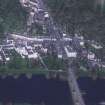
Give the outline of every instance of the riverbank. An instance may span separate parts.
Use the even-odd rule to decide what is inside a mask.
[[[26,77],[30,79],[31,77],[32,79],[32,75],[42,75],[46,77],[47,79],[52,78],[60,78],[62,80],[67,80],[67,71],[65,70],[60,69],[54,70],[56,69],[49,70],[51,69],[47,70],[43,68],[26,68],[24,69],[14,69],[8,70],[10,69],[4,69],[0,70],[0,75],[3,79],[9,76],[11,76],[15,78],[16,79],[20,77],[22,75],[26,75]],[[105,70],[98,70],[94,71],[85,69],[85,68],[82,67],[76,71],[75,74],[77,78],[86,77],[88,77],[94,79],[100,78],[105,79]]]
[[[92,80],[96,79],[95,80],[98,78],[105,79],[105,70],[104,69],[92,70],[87,70],[86,68],[82,67],[76,72],[76,74],[77,78],[84,77],[88,77],[94,79]]]
[[[58,77],[62,79],[62,80],[66,80],[67,76],[67,74],[65,70],[57,69],[59,70],[47,70],[43,68],[32,68],[34,69],[30,68],[31,69],[27,68],[28,69],[14,69],[8,70],[10,69],[0,70],[0,75],[3,79],[8,77],[9,76],[14,77],[16,79],[20,77],[22,75],[26,75],[27,78],[30,79],[32,78],[32,75],[42,75],[46,77],[47,79],[54,78],[58,78]]]

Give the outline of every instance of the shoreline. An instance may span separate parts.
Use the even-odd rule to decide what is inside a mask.
[[[13,79],[17,79],[21,77],[22,76],[24,76],[29,79],[32,79],[33,76],[43,76],[47,79],[59,79],[63,81],[67,81],[67,73],[66,72],[64,73],[54,73],[50,71],[48,72],[44,73],[46,72],[42,73],[44,72],[40,73],[36,72],[38,73],[30,73],[32,72],[26,73],[0,73],[0,78],[4,79],[10,77],[15,78]],[[105,80],[105,76],[96,75],[86,74],[88,75],[84,75],[78,74],[80,75],[76,75],[77,80],[78,79],[81,78],[91,78],[93,80],[101,79]]]

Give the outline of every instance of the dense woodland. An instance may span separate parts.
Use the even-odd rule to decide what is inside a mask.
[[[97,0],[44,0],[48,5],[49,9],[50,8],[52,15],[57,23],[60,24],[63,29],[70,34],[74,35],[74,33],[77,33],[85,36],[85,38],[90,39],[94,39],[102,43],[103,45],[105,42],[105,8],[104,8],[105,6],[103,6],[103,11],[100,5],[95,6],[96,3],[94,2]],[[21,6],[19,2],[19,0],[0,0],[0,36],[1,38],[3,34],[1,33],[12,32],[22,32],[25,30],[27,13]]]
[[[100,42],[105,43],[105,7],[104,5],[102,9],[101,6],[97,4],[97,6],[94,4],[96,4],[95,1],[97,0],[45,0],[45,1],[48,5],[48,6],[50,9],[52,13],[52,15],[55,19],[55,21],[59,23],[63,29],[65,29],[70,34],[74,35],[74,33],[77,33],[85,36],[85,38],[90,39],[94,39]]]
[[[10,32],[23,32],[25,28],[26,24],[26,19],[27,15],[26,11],[22,8],[19,2],[19,0],[0,0],[0,37],[4,37],[3,36],[4,31],[5,33]]]

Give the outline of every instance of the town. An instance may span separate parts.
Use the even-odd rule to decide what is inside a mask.
[[[95,68],[93,67],[98,66],[99,68],[103,67],[104,69],[105,65],[104,60],[101,59],[96,56],[95,52],[92,52],[91,49],[89,50],[87,50],[86,45],[87,43],[90,48],[94,49],[98,50],[102,49],[102,46],[93,41],[91,41],[83,40],[85,39],[81,36],[74,35],[76,36],[74,37],[67,36],[65,33],[62,33],[62,39],[60,39],[60,43],[62,43],[64,47],[63,51],[61,48],[59,50],[57,46],[56,47],[57,43],[57,39],[56,38],[52,38],[48,36],[37,36],[33,38],[23,36],[19,35],[13,34],[8,35],[8,38],[4,39],[1,45],[0,46],[0,62],[5,64],[11,60],[11,56],[13,52],[13,51],[20,55],[22,59],[26,59],[25,58],[37,60],[39,59],[42,64],[45,68],[46,67],[43,60],[43,57],[49,55],[56,55],[58,59],[62,59],[67,60],[68,58],[81,59],[86,59],[90,67],[91,68]]]
[[[101,67],[105,67],[104,59],[103,59],[100,57],[98,57],[96,52],[101,50],[103,47],[99,43],[94,41],[95,40],[85,40],[83,36],[79,35],[76,32],[74,36],[70,35],[69,36],[67,32],[61,31],[63,29],[58,28],[58,27],[54,22],[53,24],[53,20],[50,16],[50,15],[41,1],[31,2],[33,1],[24,0],[20,0],[21,4],[26,8],[29,8],[29,18],[27,21],[27,33],[26,33],[23,35],[12,33],[8,33],[7,38],[3,40],[1,45],[0,46],[0,61],[5,63],[10,61],[11,59],[11,54],[12,50],[13,50],[20,55],[22,59],[26,58],[31,59],[36,59],[40,58],[42,64],[45,66],[44,62],[43,61],[43,57],[40,56],[45,56],[48,54],[52,55],[51,54],[56,55],[58,59],[62,59],[73,58],[77,59],[79,58],[83,59],[87,59],[88,65],[91,68],[97,66],[100,68]],[[36,22],[44,27],[43,28],[43,35],[40,36],[40,35],[32,37],[29,36],[31,35],[27,35],[25,34],[30,34],[30,32],[32,25]],[[58,40],[61,45],[64,46],[64,49],[59,47]],[[55,33],[53,32],[57,30],[58,30],[58,33]],[[59,34],[58,37],[56,34]],[[53,37],[51,36],[54,35]]]
[[[31,73],[31,69],[35,70],[36,66],[36,69],[41,68],[42,72],[44,68],[47,72],[52,71],[56,72],[57,71],[61,73],[62,72],[66,72],[67,73],[67,77],[66,77],[68,81],[74,104],[75,105],[85,105],[84,101],[82,98],[81,91],[80,93],[79,87],[76,80],[76,75],[75,75],[82,67],[83,71],[99,72],[97,71],[99,71],[103,73],[105,68],[105,57],[97,53],[100,52],[104,49],[104,46],[100,43],[94,40],[88,40],[83,37],[84,36],[79,33],[75,33],[74,35],[69,35],[69,33],[67,32],[55,22],[48,7],[44,4],[43,0],[35,0],[37,1],[29,0],[20,0],[20,2],[23,8],[25,8],[28,13],[29,13],[27,21],[27,30],[23,34],[19,33],[7,33],[6,37],[7,36],[4,40],[3,39],[0,45],[0,63],[1,67],[5,66],[6,67],[12,67],[13,70],[17,69],[21,71],[24,70],[19,66],[29,65],[26,67]],[[33,24],[37,24],[36,23],[40,25],[42,28],[42,34],[34,35],[36,36],[32,36],[31,37]],[[48,59],[47,62],[50,62],[46,65],[46,58],[52,57],[53,58],[52,62]],[[2,73],[5,73],[4,68],[1,69]],[[51,67],[47,67],[52,63]],[[20,61],[22,63],[19,65]],[[14,69],[13,65],[14,66],[16,67]],[[57,61],[56,62],[56,63],[53,62]],[[53,67],[57,66],[56,67],[56,68]],[[32,65],[31,63],[32,60]]]

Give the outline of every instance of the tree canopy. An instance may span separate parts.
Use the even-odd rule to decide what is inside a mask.
[[[22,7],[19,1],[20,0],[0,0],[0,32],[1,34],[5,32],[23,32],[24,30],[26,25],[26,21],[27,13]]]
[[[70,34],[74,35],[74,33],[78,33],[85,36],[85,38],[89,39],[93,39],[99,42],[104,44],[105,43],[104,38],[105,40],[105,11],[104,11],[105,9],[103,8],[103,12],[100,11],[100,6],[95,7],[95,1],[97,0],[45,0],[45,1],[50,9],[51,11],[51,13],[57,23],[61,25],[61,27],[64,27],[62,28],[67,30],[66,31]]]

